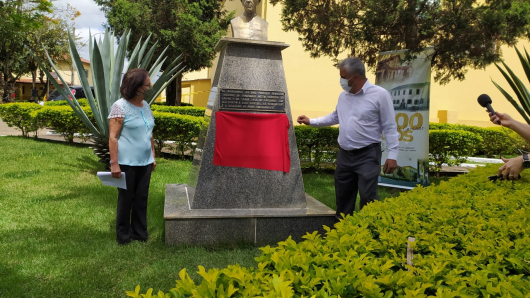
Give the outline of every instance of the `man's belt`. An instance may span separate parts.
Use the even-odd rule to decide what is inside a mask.
[[[341,150],[345,151],[350,154],[358,154],[368,150],[368,149],[379,146],[381,144],[379,143],[374,143],[367,146],[357,149],[348,150],[341,148]]]

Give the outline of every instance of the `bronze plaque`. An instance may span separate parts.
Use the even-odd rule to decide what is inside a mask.
[[[285,112],[285,93],[277,91],[247,90],[241,89],[220,89],[220,110],[252,111],[261,111],[283,113]]]

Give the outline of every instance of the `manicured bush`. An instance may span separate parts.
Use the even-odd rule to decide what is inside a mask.
[[[69,106],[68,102],[65,100],[58,100],[56,101],[47,101],[43,104],[46,106]],[[82,99],[77,99],[77,100],[80,105],[80,106],[87,107],[89,106],[88,100],[85,98],[80,98]]]
[[[476,144],[482,142],[482,138],[478,135],[464,130],[433,130],[429,132],[429,160],[434,163],[434,169],[438,174],[444,163],[450,165],[458,165],[467,160],[467,157],[472,156],[475,152]]]
[[[44,107],[36,112],[35,118],[46,122],[48,126],[53,128],[58,133],[62,134],[66,141],[73,144],[75,134],[78,133],[80,138],[85,142],[89,137],[89,131],[81,120],[69,106],[52,106],[50,107]],[[93,117],[91,109],[87,107],[82,109],[91,118]]]
[[[500,127],[492,127],[484,128],[459,124],[437,123],[429,123],[429,130],[462,130],[472,132],[481,136],[483,141],[480,143],[476,144],[476,153],[480,155],[485,155],[488,157],[495,157],[504,154],[509,155],[518,153],[517,149],[526,149],[528,146],[527,142],[520,136],[509,129]]]
[[[530,190],[529,180],[524,176],[522,181],[489,181],[486,177],[496,172],[498,165],[490,165],[441,183],[437,186],[419,187],[394,198],[368,204],[361,212],[348,217],[335,225],[334,229],[328,228],[325,236],[314,233],[306,235],[304,241],[298,242],[288,239],[273,247],[269,246],[263,247],[255,268],[247,268],[235,265],[224,268],[207,270],[200,265],[198,272],[201,277],[197,282],[191,279],[185,268],[180,271],[175,287],[164,292],[160,291],[157,297],[201,297],[527,297],[530,291],[530,201],[528,194]],[[131,297],[143,297],[139,286],[126,294]],[[412,265],[407,264],[407,244],[413,249]],[[408,237],[414,237],[416,241],[408,243]],[[153,292],[149,289],[147,297]]]
[[[152,111],[155,119],[155,126],[153,132],[153,137],[155,140],[155,150],[159,155],[164,146],[164,141],[172,140],[175,141],[175,150],[183,156],[188,150],[192,153],[195,148],[197,139],[201,130],[205,124],[203,117],[196,117],[192,116],[161,112],[157,111]]]
[[[46,126],[45,122],[39,121],[32,116],[32,112],[43,108],[40,105],[35,103],[10,103],[0,105],[0,118],[10,127],[15,127],[19,129],[24,137],[28,137],[30,132],[34,132],[34,136],[37,137],[38,130]]]
[[[337,127],[321,127],[321,128],[306,126],[294,126],[294,130],[300,159],[302,167],[317,170],[323,168],[334,168],[336,165],[336,155],[339,149],[337,141],[339,131]]]
[[[155,105],[151,105],[151,107],[152,111],[156,111],[161,112],[179,114],[184,115],[188,115],[198,117],[204,117],[205,112],[205,108],[201,107],[187,106],[173,106]]]
[[[158,106],[166,106],[166,102],[154,102],[150,104],[152,105],[151,106],[155,105]],[[180,106],[194,106],[194,105],[189,103],[181,102]]]
[[[457,130],[455,129],[454,128],[455,124],[443,123],[434,123],[430,122],[429,125],[429,130]]]

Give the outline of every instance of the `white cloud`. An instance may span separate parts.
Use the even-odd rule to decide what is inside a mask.
[[[53,3],[54,7],[61,8],[66,8],[68,4],[73,7],[81,13],[81,15],[75,19],[76,35],[82,38],[82,41],[88,45],[80,49],[80,56],[89,60],[88,47],[89,30],[93,36],[98,33],[104,32],[104,27],[103,25],[106,21],[105,14],[101,11],[99,6],[92,0],[55,0]]]

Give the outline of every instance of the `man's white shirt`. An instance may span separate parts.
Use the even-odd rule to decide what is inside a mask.
[[[395,114],[390,93],[385,89],[379,86],[372,84],[367,80],[361,90],[355,94],[344,91],[340,94],[335,111],[325,116],[314,119],[310,119],[310,125],[318,127],[335,125],[339,123],[339,132],[338,143],[341,148],[347,150],[359,149],[382,141],[382,134],[384,134],[386,140],[388,151],[388,159],[397,159],[398,154],[399,136],[395,119]]]

